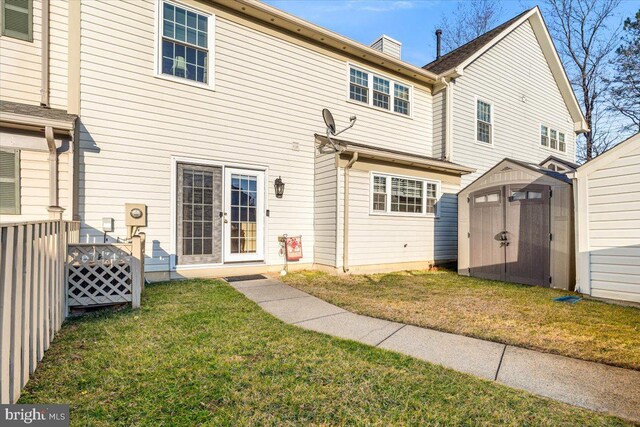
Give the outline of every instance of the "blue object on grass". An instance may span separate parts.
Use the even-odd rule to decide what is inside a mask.
[[[569,303],[570,304],[575,304],[581,300],[582,298],[575,296],[567,295],[569,296],[565,296],[552,299],[557,302]]]

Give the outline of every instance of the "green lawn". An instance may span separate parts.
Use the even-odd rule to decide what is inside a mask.
[[[285,282],[327,301],[357,313],[518,346],[561,355],[640,370],[640,309],[609,304],[586,299],[574,305],[553,302],[553,298],[570,293],[556,290],[465,277],[446,270],[432,272],[420,271],[387,274],[339,276],[313,271],[293,273],[284,278]]]
[[[70,321],[61,330],[24,392],[20,403],[71,403],[71,425],[83,426],[308,425],[513,425],[582,426],[625,425],[620,420],[555,402],[386,351],[300,329],[280,322],[222,282],[208,279],[150,285],[146,288],[140,310],[100,314]]]

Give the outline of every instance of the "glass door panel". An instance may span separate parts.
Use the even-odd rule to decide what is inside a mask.
[[[227,195],[226,200],[225,228],[226,232],[225,244],[226,248],[225,255],[225,261],[254,261],[263,259],[263,249],[264,243],[263,239],[264,185],[264,172],[227,168],[225,174],[225,183]]]

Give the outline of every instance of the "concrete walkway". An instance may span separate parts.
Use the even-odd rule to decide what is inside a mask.
[[[287,323],[315,331],[393,351],[530,392],[539,395],[596,411],[604,412],[640,423],[640,371],[631,370],[544,353],[506,345],[354,314],[273,279],[262,279],[229,283],[236,289],[261,306],[264,310]]]

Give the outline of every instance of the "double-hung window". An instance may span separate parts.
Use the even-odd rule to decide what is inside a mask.
[[[182,79],[211,86],[212,82],[211,70],[213,25],[212,24],[213,16],[188,9],[166,1],[162,3],[160,17],[160,59],[159,70],[161,75]]]
[[[492,134],[493,118],[492,105],[481,100],[477,100],[476,112],[477,114],[476,127],[477,141],[482,143],[491,144],[493,136]]]
[[[2,35],[19,39],[31,42],[33,41],[33,0],[0,0],[1,7],[2,29]]]
[[[369,82],[369,77],[368,73],[352,68],[351,67],[350,74],[350,99],[361,102],[365,103],[369,102],[368,92]]]
[[[557,130],[541,124],[540,129],[540,142],[542,146],[546,147],[563,152],[566,152],[567,149],[566,144],[566,138],[565,133],[561,132]]]
[[[384,76],[374,74],[364,70],[350,66],[349,73],[349,99],[361,103],[384,110],[407,116],[411,116],[411,87]]]
[[[3,150],[0,150],[0,214],[20,214],[20,163],[19,165],[20,153],[18,150]]]
[[[372,174],[372,188],[371,188],[372,200],[371,208],[373,213],[394,214],[411,214],[415,215],[436,214],[437,209],[438,189],[439,183],[420,179],[377,174]]]

